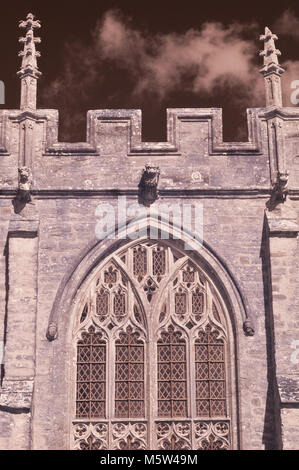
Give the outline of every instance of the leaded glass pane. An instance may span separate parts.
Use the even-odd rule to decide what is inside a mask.
[[[147,272],[147,252],[145,247],[137,246],[139,247],[134,248],[133,251],[133,271],[134,275],[138,280],[140,282]]]
[[[133,333],[129,326],[126,332],[122,332],[119,340],[116,341],[115,385],[115,416],[118,418],[127,418],[144,417],[144,345],[142,341],[138,339],[138,333]]]
[[[164,249],[161,247],[159,247],[153,251],[153,274],[156,276],[161,276],[165,274],[166,270],[166,258]]]
[[[77,381],[76,404],[76,417],[94,418],[92,417],[105,418],[106,386],[106,344],[101,338],[101,334],[95,332],[94,327],[90,327],[87,332],[82,333],[82,339],[78,341],[77,352]]]
[[[186,347],[185,340],[181,338],[181,332],[175,332],[172,324],[166,332],[161,332],[161,337],[158,341],[157,347],[158,361],[158,413],[159,417],[183,417],[187,416],[187,384],[186,361]]]
[[[184,293],[176,293],[175,296],[175,313],[178,314],[182,315],[186,314],[186,294]]]
[[[108,312],[109,294],[103,289],[102,289],[97,293],[96,300],[96,314],[102,319],[103,319],[108,316]]]
[[[196,408],[197,416],[203,417],[226,416],[226,402],[225,379],[224,346],[224,342],[219,336],[219,332],[214,330],[208,325],[205,332],[201,330],[195,342],[195,362],[196,384]]]

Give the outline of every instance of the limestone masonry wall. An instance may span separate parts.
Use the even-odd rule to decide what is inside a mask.
[[[230,349],[231,353],[229,395],[231,410],[231,448],[236,449],[295,449],[299,441],[298,405],[299,399],[298,345],[299,307],[298,261],[299,201],[299,110],[282,107],[279,85],[282,68],[266,54],[263,71],[266,85],[266,107],[247,109],[248,142],[222,142],[222,109],[215,108],[199,109],[195,108],[171,109],[167,111],[167,142],[142,142],[141,110],[93,110],[88,112],[86,143],[58,142],[58,114],[56,110],[36,109],[36,82],[39,74],[36,64],[23,62],[20,74],[22,85],[21,110],[0,110],[0,338],[5,354],[1,370],[0,409],[0,449],[69,449],[72,445],[71,432],[74,378],[71,374],[73,344],[72,333],[76,315],[77,295],[89,274],[101,260],[129,241],[106,238],[100,241],[96,236],[100,204],[110,204],[116,211],[120,197],[126,198],[127,207],[140,201],[140,180],[146,164],[160,171],[158,185],[159,199],[152,203],[144,203],[145,213],[173,204],[193,206],[200,203],[203,208],[203,248],[192,248],[187,254],[209,272],[222,296],[231,320]],[[30,17],[24,24],[28,33],[38,24]],[[266,28],[264,39],[267,48],[274,35]],[[190,235],[192,228],[182,231],[182,241]],[[274,92],[268,93],[271,79]],[[179,246],[180,241],[171,240],[174,246]],[[128,220],[135,215],[128,212]]]

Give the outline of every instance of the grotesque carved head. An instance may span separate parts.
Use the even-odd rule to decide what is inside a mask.
[[[19,179],[20,183],[24,183],[22,184],[29,182],[29,181],[31,177],[31,172],[30,168],[26,167],[21,167],[19,168],[18,169],[19,175]]]
[[[51,322],[48,327],[47,331],[46,336],[49,341],[52,341],[56,339],[58,335],[57,327],[56,323],[52,322]]]
[[[244,321],[243,326],[244,331],[247,336],[253,336],[255,332],[254,327],[250,319],[248,319]]]
[[[23,167],[19,167],[18,170],[19,181],[18,182],[18,189],[16,197],[16,200],[23,204],[25,204],[29,202],[31,202],[31,197],[30,193],[32,184],[32,176],[30,168],[25,166]]]
[[[146,164],[145,167],[145,169],[143,171],[143,182],[146,187],[146,185],[151,186],[157,186],[159,179],[160,171],[159,167],[151,166],[150,164]]]
[[[289,176],[289,172],[282,172],[284,173],[278,172],[277,177],[277,182],[281,191],[284,192],[287,190]]]
[[[159,167],[151,166],[150,164],[146,164],[143,170],[142,176],[139,185],[138,184],[139,190],[139,202],[143,205],[148,206],[157,200],[159,196],[158,195],[157,186],[158,186],[160,171]]]

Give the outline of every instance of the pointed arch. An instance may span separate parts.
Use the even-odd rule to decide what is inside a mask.
[[[121,259],[116,257],[113,253],[110,256],[91,271],[85,281],[78,289],[75,299],[73,299],[73,306],[79,310],[83,308],[82,312],[88,312],[93,308],[95,322],[102,327],[107,325],[111,321],[116,324],[121,323],[121,319],[129,308],[132,313],[130,320],[137,326],[136,320],[145,332],[147,327],[147,318],[143,309],[144,300],[138,291],[138,287],[134,279],[126,268]],[[74,327],[74,331],[79,328],[81,329],[84,324],[82,326],[78,316],[70,320],[70,322],[75,321]],[[140,317],[138,322],[136,319],[134,312],[137,308]],[[88,321],[88,313],[87,314],[84,322]],[[89,297],[93,294],[93,298]],[[83,292],[87,293],[84,296]]]
[[[118,250],[129,246],[137,242],[132,235],[134,223],[139,224],[140,231],[152,231],[158,234],[161,243],[173,246],[181,253],[185,253],[184,244],[193,248],[188,250],[189,257],[201,267],[203,271],[208,273],[220,292],[222,298],[226,303],[231,322],[235,331],[243,328],[243,324],[247,319],[253,324],[249,303],[240,284],[233,275],[223,259],[204,241],[197,240],[195,235],[186,231],[172,227],[157,218],[153,218],[149,221],[147,217],[131,219],[121,227],[118,227],[118,241],[108,236],[103,240],[94,239],[81,253],[73,264],[69,268],[63,278],[57,292],[49,317],[47,335],[48,340],[56,339],[60,329],[69,327],[69,312],[81,286],[96,268]],[[136,286],[133,279],[131,279],[132,285]],[[124,267],[119,260],[120,268]],[[141,240],[147,237],[142,237]]]
[[[176,283],[185,287],[190,284],[189,288],[192,306],[192,293],[199,289],[199,295],[203,289],[203,280],[207,280],[207,285],[210,290],[209,299],[211,299],[209,319],[215,332],[222,329],[225,318],[227,337],[231,337],[231,344],[228,353],[230,364],[227,372],[230,377],[228,387],[234,382],[230,406],[230,417],[232,421],[222,420],[223,428],[228,429],[223,435],[222,443],[231,441],[234,448],[239,447],[238,406],[238,372],[236,362],[238,346],[238,337],[247,314],[239,289],[224,265],[206,245],[199,245],[191,250],[184,250],[185,239],[189,244],[191,235],[183,233],[180,238],[165,237],[168,228],[159,223],[160,235],[164,232],[164,238],[155,241],[144,238],[135,240],[125,239],[117,241],[108,239],[98,241],[90,247],[66,276],[56,298],[52,311],[50,321],[58,326],[58,341],[55,349],[57,354],[73,342],[75,321],[80,328],[80,317],[83,325],[87,325],[90,306],[86,305],[86,293],[88,286],[95,285],[99,271],[106,278],[105,289],[114,279],[114,266],[129,282],[139,311],[136,316],[141,315],[144,320],[144,328],[140,327],[137,320],[133,318],[134,307],[130,314],[132,321],[122,325],[127,327],[130,325],[144,331],[145,363],[153,360],[157,361],[157,350],[151,358],[148,353],[148,343],[154,340],[156,346],[159,324],[166,325],[168,313],[165,309],[165,292],[179,273],[181,277]],[[148,431],[144,422],[134,422],[124,429],[111,420],[109,425],[103,422],[96,424],[101,427],[96,429],[91,422],[86,432],[86,446],[99,441],[99,429],[102,429],[101,448],[105,448],[108,430],[113,438],[113,446],[124,445],[124,435],[128,441],[141,448],[145,447]],[[204,424],[195,415],[191,423],[189,409],[184,426],[190,429],[190,438],[198,446],[217,441],[219,446],[221,434],[212,422],[208,421],[205,431],[200,427]],[[165,274],[162,268],[153,269],[153,258],[145,264],[144,254],[138,258],[134,268],[133,263],[128,270],[127,252],[136,250],[147,243],[150,254],[160,246],[166,257],[173,256],[171,268]],[[154,430],[157,441],[161,447],[185,445],[188,440],[181,432],[177,422],[173,421],[166,430],[166,422],[156,420]],[[149,278],[159,287],[150,301],[144,288]],[[148,337],[152,311],[156,311],[157,326],[155,336]],[[196,319],[192,333],[189,337],[194,343],[198,338],[200,319]],[[76,444],[79,438],[80,422],[74,422],[73,427]],[[191,330],[176,319],[174,323],[176,327],[187,333]],[[74,393],[69,391],[68,401],[71,408],[74,398]],[[188,381],[192,380],[196,384],[195,371],[191,377],[188,371]],[[110,336],[115,344],[118,332]],[[152,307],[145,312],[146,302]],[[145,377],[148,381],[149,371],[145,371]],[[69,381],[73,380],[73,375],[69,372]],[[192,270],[197,273],[192,281]],[[68,358],[69,362],[74,365],[74,359]],[[208,324],[203,322],[201,327],[206,328]],[[163,436],[167,434],[169,438],[166,442]],[[139,439],[138,428],[143,437]],[[197,310],[196,315],[201,316],[201,312]],[[187,350],[191,348],[187,341]],[[154,407],[148,403],[147,408]],[[203,434],[207,438],[203,442]],[[104,437],[104,428],[107,432]],[[115,332],[121,331],[116,328]],[[148,270],[150,264],[150,275]]]

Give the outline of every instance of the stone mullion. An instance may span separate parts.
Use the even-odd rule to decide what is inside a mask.
[[[207,355],[208,373],[208,382],[209,396],[208,401],[209,399],[209,417],[211,417],[212,406],[211,393],[211,381],[210,368],[211,364],[210,357],[210,335],[208,332],[208,338],[207,351]]]
[[[128,384],[128,419],[130,419],[131,418],[130,414],[130,406],[131,402],[130,398],[131,386],[131,349],[130,338],[129,336],[128,345]]]
[[[172,353],[172,345],[171,342],[169,346],[170,352],[170,368],[171,366],[170,373],[170,400],[171,412],[171,416],[172,420],[174,418],[173,413],[173,370]]]
[[[147,249],[147,262],[148,272],[147,274],[154,278],[153,271],[153,249],[152,247]]]
[[[197,415],[196,411],[197,407],[197,391],[196,368],[196,361],[195,346],[195,342],[194,333],[190,334],[189,341],[189,353],[188,362],[190,374],[189,395],[191,415],[190,417],[191,419],[191,444],[193,449],[193,443],[195,443],[195,433],[194,420],[196,419]],[[192,293],[189,293],[190,298],[191,297]]]
[[[186,344],[186,364],[188,368],[187,378],[189,375],[189,379],[186,384],[187,402],[187,410],[190,411],[191,427],[190,437],[191,441],[191,445],[193,448],[194,437],[195,439],[194,433],[194,429],[193,423],[196,416],[196,391],[195,368],[195,350],[194,339],[191,333],[188,338],[188,344]],[[190,298],[191,294],[189,291],[188,297]]]
[[[147,379],[145,391],[147,404],[148,408],[147,413],[147,428],[148,432],[147,436],[148,449],[155,449],[157,440],[156,431],[156,421],[158,414],[158,367],[157,344],[157,338],[154,334],[155,328],[155,320],[153,316],[154,313],[151,307],[148,307],[147,313],[149,318],[153,320],[149,327],[148,332],[148,343],[147,354],[148,360],[144,370]],[[150,374],[150,358],[154,369],[154,374]]]
[[[111,393],[107,393],[107,398],[106,409],[107,413],[106,417],[108,421],[108,448],[110,449],[113,442],[112,421],[115,416],[115,403],[116,365],[116,349],[115,338],[113,341],[109,334],[107,342],[106,368],[106,378],[108,387],[108,391],[111,390]],[[111,368],[108,367],[108,364],[112,364]],[[112,297],[111,293],[108,297]]]
[[[90,353],[89,371],[89,417],[92,418],[91,409],[91,397],[92,379],[92,364],[91,360],[92,356],[92,336],[90,336],[89,355]]]

